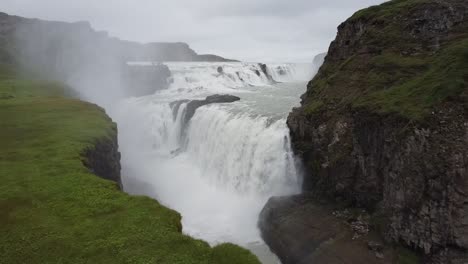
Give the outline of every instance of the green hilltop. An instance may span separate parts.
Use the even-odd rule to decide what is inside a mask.
[[[312,114],[328,108],[337,111],[352,109],[362,109],[381,114],[395,114],[409,119],[420,120],[428,116],[435,107],[450,100],[461,101],[466,105],[466,94],[468,66],[468,25],[462,20],[464,14],[460,14],[460,21],[442,21],[428,17],[424,12],[440,1],[430,0],[393,0],[378,6],[374,6],[357,12],[340,27],[344,29],[344,35],[332,44],[331,49],[340,47],[342,57],[328,57],[319,73],[309,85],[305,107],[305,113]],[[421,30],[420,23],[426,23],[426,27]]]
[[[116,183],[99,178],[83,165],[85,151],[94,148],[96,142],[116,140],[116,126],[102,109],[92,104],[65,97],[67,88],[60,84],[14,77],[12,66],[1,64],[0,71],[0,182],[0,234],[1,238],[0,247],[0,263],[193,263],[240,264],[259,263],[256,257],[248,251],[232,244],[224,244],[211,248],[207,243],[182,234],[181,217],[178,213],[162,206],[156,201],[146,197],[135,197],[120,191]]]

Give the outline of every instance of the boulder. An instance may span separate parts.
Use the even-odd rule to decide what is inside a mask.
[[[285,197],[274,197],[270,199],[260,214],[259,221],[259,226],[263,238],[272,250],[281,260],[283,264],[302,264],[325,263],[330,264],[357,263],[361,264],[392,263],[396,255],[392,248],[378,247],[379,251],[370,250],[368,244],[369,234],[357,237],[353,229],[347,221],[335,215],[332,206],[316,200],[306,195]],[[372,242],[379,245],[380,243]]]

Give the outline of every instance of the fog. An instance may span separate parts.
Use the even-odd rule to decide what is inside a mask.
[[[96,29],[109,31],[112,35],[125,39],[144,42],[161,41],[179,41],[188,42],[198,53],[211,53],[246,61],[311,61],[315,54],[325,51],[336,33],[336,27],[358,9],[385,1],[382,0],[295,0],[291,1],[271,0],[259,0],[255,1],[241,0],[198,1],[186,0],[135,0],[103,0],[99,1],[89,0],[2,0],[0,6],[1,11],[24,16],[71,22],[85,20],[90,21]]]
[[[57,80],[67,84],[79,98],[102,106],[118,125],[124,191],[150,196],[181,213],[184,233],[205,240],[213,245],[226,242],[232,242],[248,248],[258,255],[264,263],[276,263],[275,257],[264,243],[257,227],[258,216],[267,200],[273,196],[298,194],[301,188],[301,165],[292,150],[286,118],[292,108],[298,106],[307,83],[317,71],[324,56],[314,60],[314,56],[325,51],[336,33],[337,25],[360,7],[382,2],[378,0],[342,1],[246,1],[126,1],[2,0],[1,10],[17,15],[64,21],[91,21],[74,23],[46,22],[13,18],[8,22],[18,26],[13,34],[16,47],[13,51],[24,71],[41,78]],[[190,100],[200,100],[212,94],[230,94],[240,97],[240,102],[206,106],[197,110],[190,121],[184,122]],[[165,41],[172,42],[185,41],[199,53],[211,53],[250,62],[199,62],[196,53],[184,44],[155,43],[146,45],[135,42],[123,41],[118,38],[144,42]],[[145,61],[151,66],[138,65],[128,66],[129,61]],[[146,90],[149,81],[154,90]],[[264,65],[257,62],[276,62]],[[143,85],[147,93],[141,95]],[[156,82],[154,76],[161,76]],[[92,28],[110,32],[96,31]]]

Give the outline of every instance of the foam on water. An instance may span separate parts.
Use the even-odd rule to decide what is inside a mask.
[[[174,79],[170,88],[150,96],[127,99],[112,111],[112,115],[119,125],[119,137],[122,156],[124,190],[131,193],[148,195],[157,199],[162,203],[180,212],[183,218],[183,232],[213,244],[231,242],[252,248],[264,247],[257,226],[258,214],[270,196],[298,193],[300,184],[300,170],[290,146],[289,132],[285,120],[287,114],[299,101],[299,95],[305,91],[305,83],[315,71],[311,65],[280,64],[268,66],[267,71],[276,81],[304,81],[299,83],[274,83],[261,70],[260,65],[253,63],[168,63]],[[185,103],[175,110],[170,103],[182,99],[202,98],[213,93],[228,93],[240,96],[242,100],[236,103],[210,105],[199,108],[189,123],[184,125]]]

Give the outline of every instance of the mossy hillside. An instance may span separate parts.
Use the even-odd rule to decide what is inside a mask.
[[[212,248],[206,243],[181,234],[180,215],[149,198],[131,196],[119,191],[115,183],[98,178],[83,166],[81,153],[102,137],[114,137],[117,128],[101,109],[91,104],[61,97],[63,93],[59,85],[35,81],[19,80],[3,78],[0,82],[0,182],[0,237],[0,263],[240,263],[258,263],[256,257],[246,250],[227,244]]]
[[[408,119],[421,120],[428,116],[436,106],[449,100],[459,100],[466,101],[465,93],[468,68],[468,28],[465,22],[452,28],[447,37],[441,39],[438,48],[430,48],[436,44],[419,37],[410,29],[411,15],[419,9],[433,8],[435,1],[431,0],[394,0],[381,5],[359,11],[345,23],[357,24],[361,23],[366,25],[363,33],[356,41],[356,50],[345,60],[326,61],[316,78],[310,83],[305,108],[306,114],[313,114],[326,107],[340,111],[351,108],[362,108],[381,114],[395,113]]]

